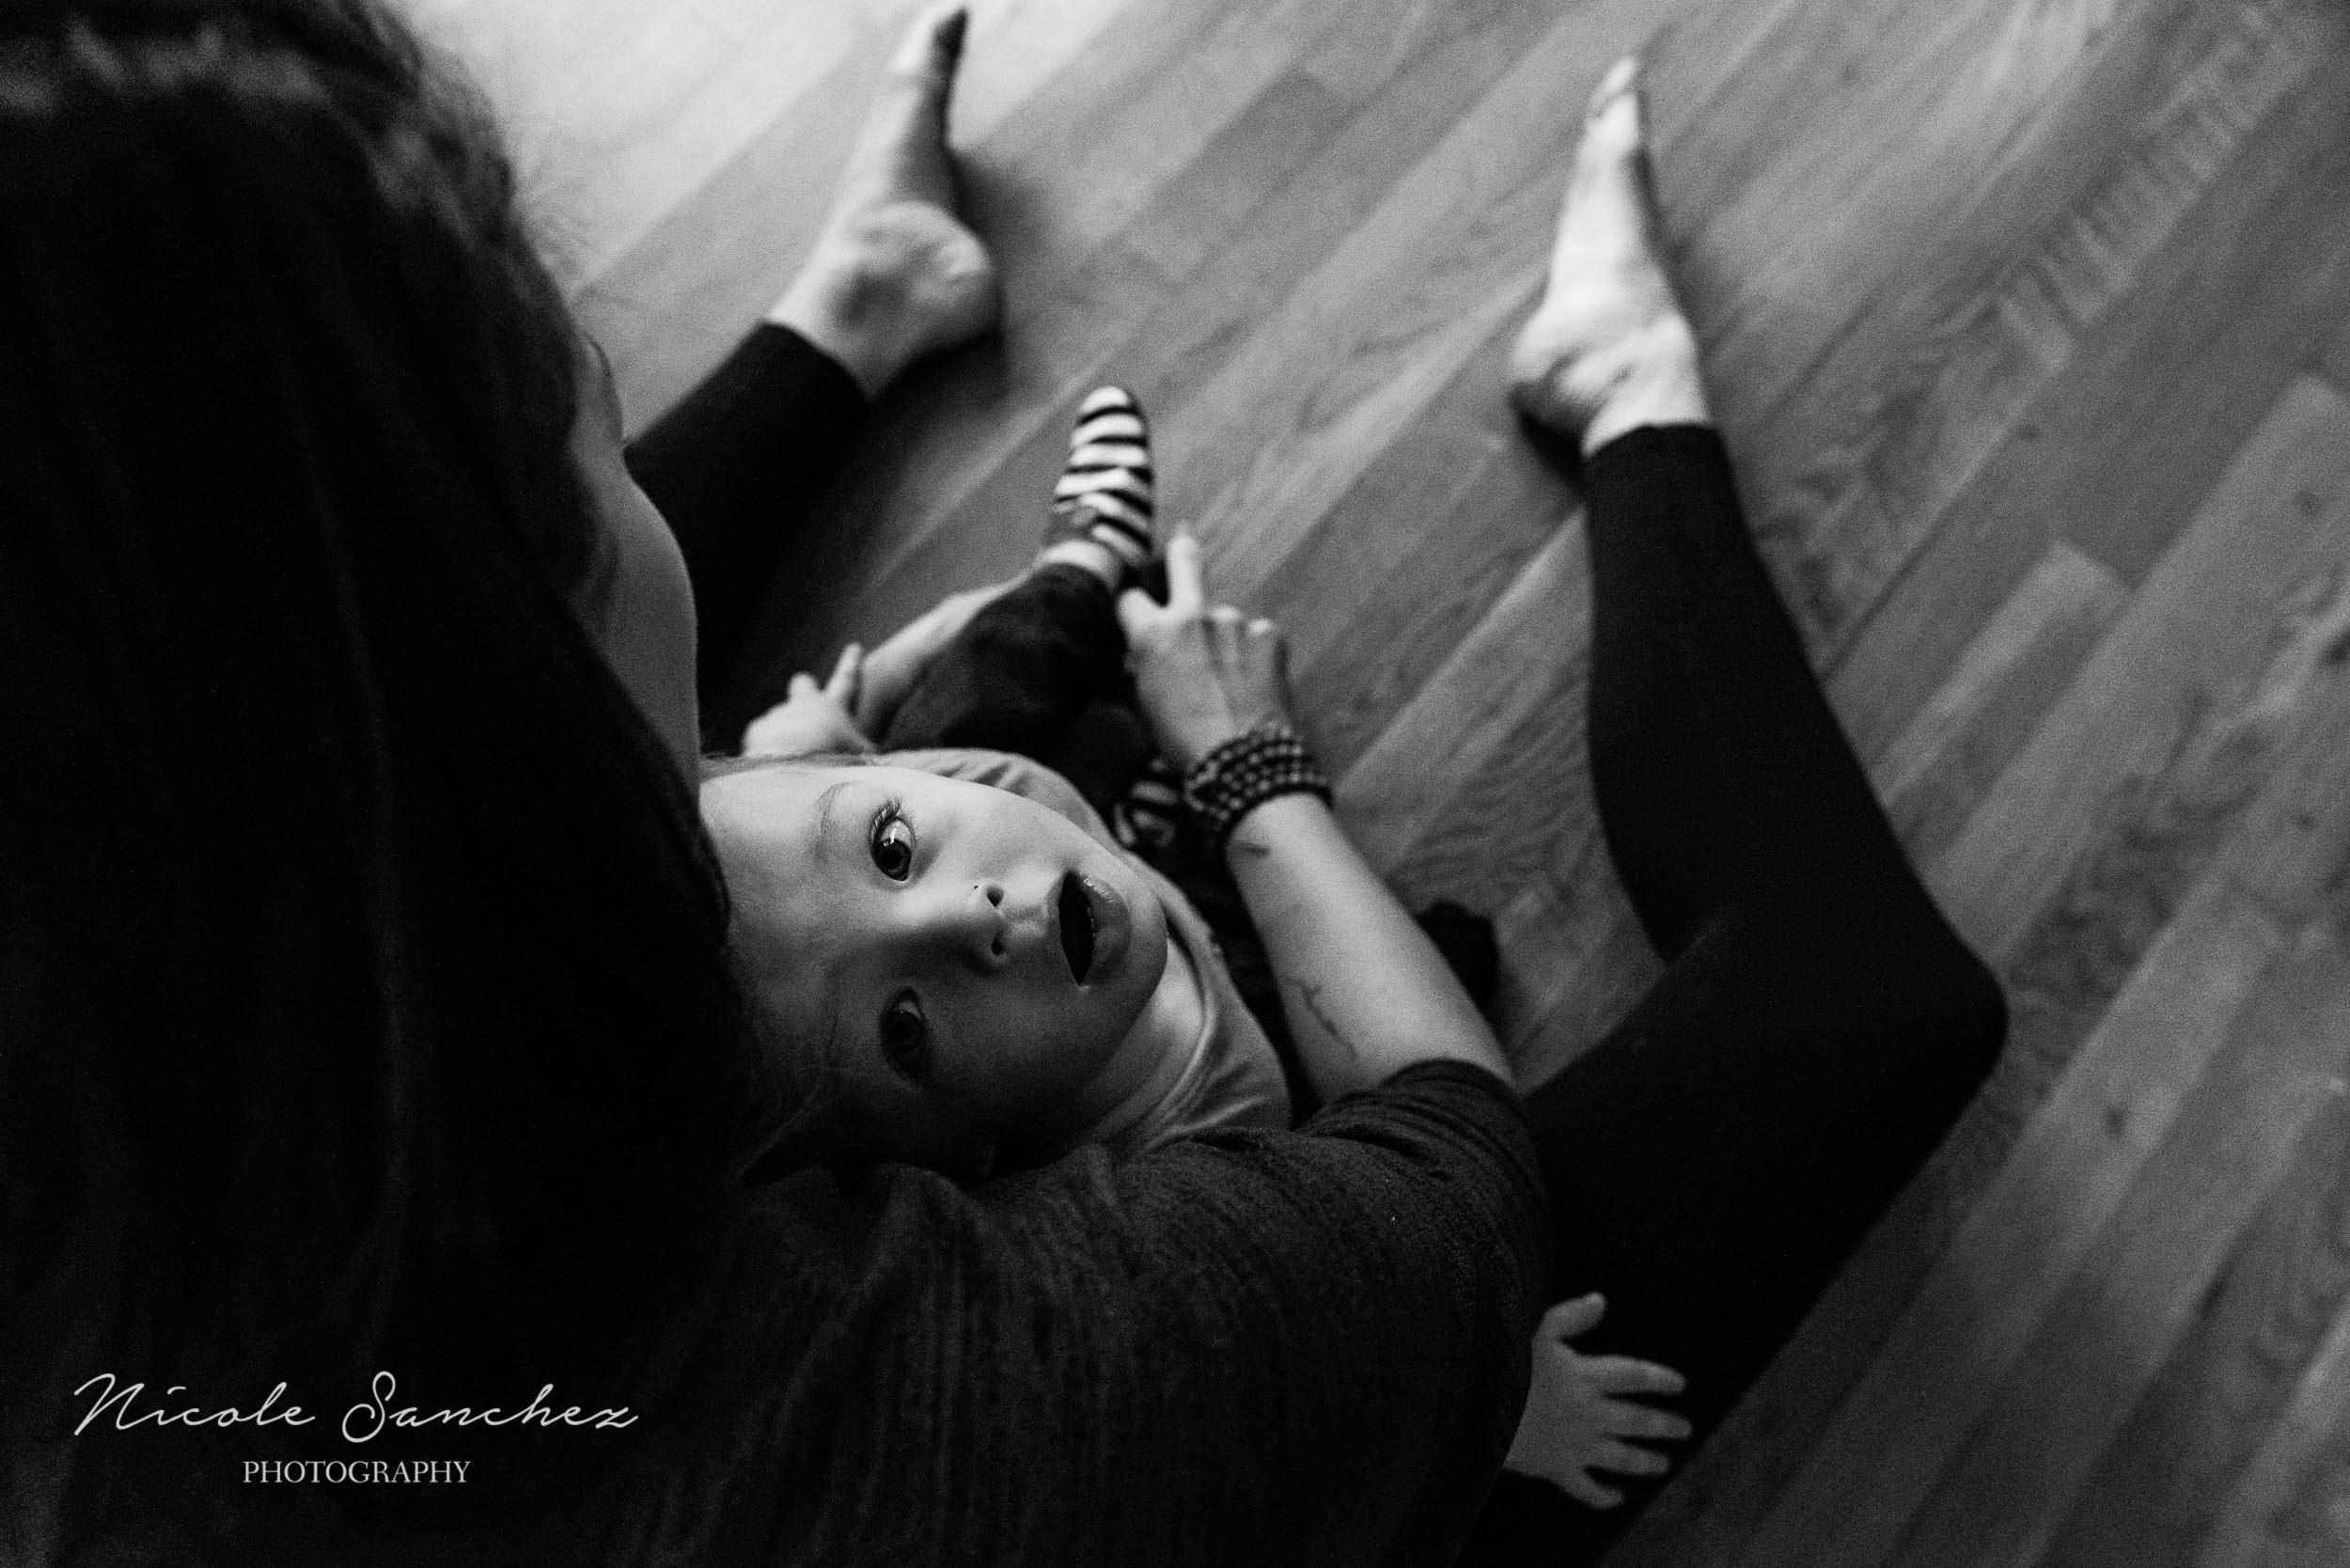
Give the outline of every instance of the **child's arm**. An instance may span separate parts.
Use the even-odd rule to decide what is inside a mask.
[[[831,676],[822,688],[806,672],[793,675],[789,684],[787,701],[769,710],[745,728],[742,749],[744,756],[787,757],[873,751],[875,745],[853,719],[864,672],[865,655],[860,646],[853,643],[845,647]]]
[[[854,642],[844,648],[833,674],[821,688],[805,672],[792,677],[786,701],[767,711],[745,729],[742,749],[745,756],[795,756],[872,751],[872,736],[885,732],[890,718],[930,665],[976,613],[1017,583],[1017,578],[950,594],[868,652]]]
[[[1239,822],[1226,849],[1229,863],[1279,980],[1284,1012],[1314,1086],[1326,1099],[1376,1085],[1403,1068],[1434,1060],[1464,1060],[1509,1080],[1508,1065],[1484,1021],[1435,949],[1352,846],[1321,799],[1293,793],[1266,800]],[[1170,762],[1186,771],[1210,750],[1266,719],[1290,721],[1284,647],[1276,627],[1204,603],[1196,541],[1179,533],[1167,549],[1169,598],[1165,607],[1132,590],[1120,603],[1141,703]]]
[[[1684,1383],[1677,1373],[1656,1363],[1618,1356],[1586,1356],[1568,1341],[1596,1326],[1605,1311],[1605,1301],[1594,1294],[1558,1303],[1546,1312],[1534,1337],[1531,1378],[1526,1406],[1505,1465],[1513,1472],[1550,1481],[1577,1501],[1599,1510],[1621,1504],[1623,1495],[1592,1473],[1605,1470],[1622,1475],[1661,1475],[1670,1467],[1667,1457],[1631,1440],[1674,1441],[1690,1435],[1690,1424],[1680,1417],[1634,1401],[1630,1396],[1679,1394]]]

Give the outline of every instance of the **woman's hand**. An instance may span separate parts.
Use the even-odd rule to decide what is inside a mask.
[[[844,649],[830,678],[821,689],[806,672],[792,676],[786,701],[767,711],[745,729],[742,752],[747,756],[786,756],[873,751],[874,745],[853,718],[863,682],[866,655],[854,642]]]
[[[1234,607],[1205,603],[1197,541],[1187,530],[1176,532],[1167,548],[1168,599],[1164,607],[1135,588],[1120,595],[1117,612],[1128,641],[1139,700],[1163,753],[1175,767],[1186,772],[1206,753],[1267,719],[1291,722],[1286,641],[1271,620],[1248,619]]]
[[[1684,1440],[1692,1431],[1684,1419],[1634,1401],[1628,1396],[1678,1394],[1684,1385],[1679,1373],[1654,1363],[1625,1356],[1582,1356],[1568,1341],[1596,1326],[1605,1313],[1605,1300],[1595,1294],[1555,1304],[1544,1315],[1535,1336],[1532,1377],[1521,1423],[1504,1465],[1508,1470],[1554,1482],[1576,1500],[1595,1509],[1613,1508],[1623,1501],[1622,1492],[1599,1481],[1592,1471],[1641,1476],[1663,1475],[1670,1466],[1668,1457],[1628,1440]]]

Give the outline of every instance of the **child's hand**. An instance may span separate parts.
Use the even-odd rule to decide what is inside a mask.
[[[1504,1465],[1511,1471],[1551,1481],[1578,1501],[1595,1509],[1614,1508],[1624,1499],[1622,1492],[1598,1481],[1592,1471],[1648,1476],[1665,1474],[1671,1463],[1666,1456],[1626,1440],[1680,1440],[1691,1435],[1687,1420],[1624,1396],[1677,1394],[1684,1388],[1681,1375],[1661,1365],[1624,1356],[1582,1356],[1567,1341],[1597,1325],[1605,1312],[1605,1300],[1595,1294],[1555,1304],[1544,1315],[1534,1338],[1532,1377],[1520,1426]]]
[[[805,672],[791,679],[787,701],[771,709],[745,728],[742,749],[746,756],[798,756],[827,753],[871,752],[875,746],[852,719],[862,681],[864,662],[863,649],[853,643],[844,649],[830,678],[822,688]]]
[[[1168,601],[1163,607],[1139,590],[1128,589],[1118,601],[1119,619],[1127,637],[1140,703],[1165,756],[1184,772],[1209,751],[1267,719],[1289,723],[1291,710],[1284,638],[1271,620],[1248,619],[1232,606],[1206,604],[1197,541],[1188,531],[1178,531],[1167,546]]]

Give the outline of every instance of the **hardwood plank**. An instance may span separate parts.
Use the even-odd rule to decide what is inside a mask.
[[[2133,585],[2141,580],[2293,376],[2310,363],[2311,321],[2340,321],[2346,306],[2341,259],[2350,248],[2350,58],[2338,50],[2326,55],[2308,97],[2271,118],[2056,378],[2030,398],[2005,444],[1943,514],[1929,543],[1872,613],[1860,635],[1830,665],[1830,694],[1863,756],[1873,755],[1907,722],[1965,643],[2058,538],[2066,540]],[[2271,243],[2212,245],[2205,236],[2268,235]]]
[[[577,288],[657,225],[669,208],[859,47],[860,14],[872,8],[851,0],[804,0],[780,8],[730,0],[711,0],[658,17],[604,0],[540,0],[493,8],[462,0],[403,0],[401,8],[424,35],[460,60],[492,103],[523,175],[525,204],[561,275]]]
[[[2012,715],[2016,722],[2008,726],[1986,715],[1982,734],[1984,743],[1991,747],[1989,755],[1995,761],[2017,745],[2028,713]],[[1982,785],[1979,779],[1942,797],[1946,808],[1951,805],[1966,806],[1980,791]],[[2060,673],[2078,653],[2077,646],[2048,649],[2055,658],[2054,673]],[[1612,1015],[1613,1006],[1600,1010],[1596,1017],[1587,1013],[1587,1021],[1574,1031],[1587,1039],[1590,1031]],[[1952,830],[1960,816],[1952,815],[1939,820],[1937,837],[1945,836]],[[1535,940],[1528,945],[1535,952],[1543,949],[1543,937],[1556,934],[1555,924],[1551,931],[1535,933]],[[1448,519],[1447,536],[1473,535],[1473,528],[1457,527]],[[1619,1002],[1637,993],[1637,988],[1616,992],[1613,1001]],[[1618,951],[1637,949],[1637,944],[1617,943]],[[1335,689],[1344,677],[1333,673],[1328,682]],[[1572,1048],[1552,1053],[1553,1059],[1563,1059]],[[1559,994],[1559,987],[1544,987],[1543,993],[1553,996]],[[2036,695],[2038,700],[2044,700],[2047,694],[2044,685]],[[1373,693],[1380,689],[1376,679],[1367,684]],[[1522,898],[1513,907],[1513,913],[1527,907]],[[2027,681],[2018,692],[2029,689],[2031,683]],[[1556,950],[1571,950],[1560,944]],[[1584,950],[1578,944],[1573,950]],[[1505,973],[1509,966],[1505,957]]]
[[[1351,105],[1320,83],[1311,72],[1298,69],[1279,76],[1158,192],[1149,208],[1120,232],[1123,248],[1146,259],[1164,276],[1174,280],[1194,275],[1270,196],[1343,126]]]
[[[1496,327],[1528,300],[1577,118],[1571,112],[1605,58],[1638,34],[1654,7],[1622,0],[1602,0],[1559,19],[1350,234],[1283,297],[1235,354],[1160,421],[1169,442],[1189,452],[1203,545],[1231,590],[1246,596],[1358,476],[1373,452],[1409,421]]]
[[[1936,886],[1966,925],[1968,909],[1992,909],[2016,920],[2016,938],[1988,942],[1979,920],[1972,933],[1989,951],[2015,958],[2007,974],[2014,1016],[2009,1050],[1976,1112],[1961,1129],[1932,1180],[1943,1189],[1927,1209],[1954,1207],[1998,1166],[2140,954],[2228,833],[2295,719],[2326,698],[2320,665],[2350,607],[2336,595],[2343,541],[2342,419],[2345,407],[2312,382],[2282,401],[2195,524],[2049,717],[1997,786],[1968,829],[1934,866],[1986,877],[1999,866],[1991,850],[2012,850],[2016,875],[2032,879],[2025,911],[1946,879]],[[2268,518],[2275,555],[2264,557],[2241,525],[2250,514]],[[2118,846],[2064,881],[2085,840]],[[2270,463],[2305,439],[2318,469]],[[2022,823],[2031,849],[2010,846],[1999,823]],[[2081,817],[2071,839],[2051,832],[2065,808]],[[2067,887],[2045,924],[2031,917],[2060,886]],[[2281,647],[2270,647],[2270,616],[2283,628]],[[2330,492],[2332,510],[2311,515]]]
[[[1174,9],[1193,13],[1180,33],[1160,21],[1104,40],[1104,48],[1055,81],[1056,91],[1024,113],[1009,117],[998,134],[975,150],[979,166],[972,189],[975,221],[1001,251],[1013,321],[1027,321],[1051,301],[1060,277],[1154,210],[1165,188],[1237,121],[1332,23],[1338,9],[1327,0],[1280,0],[1251,7],[1206,7],[1196,2]],[[1113,62],[1109,82],[1088,81],[1095,62]]]
[[[2127,589],[2110,571],[2061,542],[2052,549],[1963,654],[1948,682],[1871,768],[1873,781],[1906,848],[1917,858],[1932,857],[1953,841],[2046,711],[2061,695],[2128,599]]]
[[[1662,972],[1661,962],[1642,933],[1595,830],[1553,846],[1554,868],[1495,917],[1503,980],[1495,1020],[1521,1089],[1537,1087],[1594,1043],[1643,996]]]
[[[1703,230],[1684,258],[1702,299],[1708,348],[1733,363],[1771,367],[1771,376],[1747,384],[1747,398],[1721,410],[1727,423],[1747,429],[1772,417],[1799,388],[1817,397],[1820,361],[1854,334],[1872,335],[1915,314],[1896,307],[1905,291],[1966,275],[1965,259],[2007,251],[2015,239],[2013,221],[1983,223],[1968,210],[2002,186],[2000,177],[2027,165],[2051,184],[2036,212],[2061,212],[2068,195],[2061,161],[2037,140],[2051,103],[2070,100],[2104,48],[2134,46],[2138,29],[2101,27],[2112,6],[2080,3],[1887,8],[1872,26],[1812,11],[1775,31],[1742,67],[1741,90],[1720,94],[1711,105],[1718,141],[1740,133],[1768,152],[1746,151],[1747,180],[1704,190]],[[1917,273],[1917,259],[1931,256],[1943,265]],[[1900,363],[1898,351],[1878,354],[1873,364]]]
[[[2053,687],[2079,659],[2083,635],[2111,611],[2112,575],[2083,562],[2083,571],[2059,579],[2059,583],[2100,581],[2107,586],[2091,594],[2084,621],[2067,623],[2064,631],[2034,655],[2048,662],[2013,672],[2017,683],[2004,690],[2005,699],[2023,703],[2014,713],[1979,713],[1982,723],[1971,770],[1957,757],[1939,757],[1929,766],[1916,748],[1923,739],[1917,732],[1897,742],[1888,762],[1894,808],[1908,825],[1919,828],[1920,849],[1942,848],[1985,787],[1988,773],[2016,750],[2030,720],[2046,702]],[[1548,1027],[1513,1017],[1507,1021],[1520,1045],[1535,1032],[1547,1036],[1548,1043],[1520,1058],[1561,1062],[1608,1021],[1637,988],[1609,987],[1603,1006],[1577,1008],[1574,1022]],[[1568,938],[1556,920],[1546,926],[1521,924],[1516,928],[1530,951],[1586,952],[1596,949],[1590,941]],[[1568,975],[1534,992],[1544,1002],[1589,980],[1588,971],[1570,964]],[[2012,669],[1998,629],[1978,655],[2003,669]],[[1950,691],[1965,690],[1976,677],[1963,660]],[[1613,951],[1637,950],[1637,942],[1611,943]],[[1930,713],[1916,722],[1935,726],[1948,721]],[[2017,613],[2035,615],[2029,594]],[[1938,813],[1930,823],[1919,822],[1914,813]],[[1522,916],[1528,908],[1523,901],[1513,907],[1513,916]],[[1932,797],[1917,795],[1926,785],[1931,780]]]
[[[1484,334],[1461,325],[1463,312],[1507,313],[1524,298],[1552,207],[1563,149],[1572,133],[1575,71],[1614,39],[1632,36],[1654,6],[1645,0],[1607,0],[1551,24],[1370,212],[1348,207],[1336,253],[1297,258],[1249,337],[1227,343],[1218,330],[1214,367],[1200,383],[1171,386],[1142,377],[1163,445],[1191,455],[1186,466],[1212,563],[1220,566],[1230,590],[1246,594],[1260,571],[1249,560],[1284,552],[1293,538],[1288,518],[1311,512],[1300,499],[1351,480],[1373,442],[1434,393]],[[1246,511],[1246,539],[1219,542],[1219,517]],[[1295,255],[1290,236],[1268,229],[1268,241]],[[1314,191],[1308,209],[1329,210],[1328,194]],[[1262,504],[1266,492],[1291,499],[1288,509]],[[1345,467],[1314,459],[1321,450],[1344,457]],[[950,514],[937,531],[955,531]]]
[[[2303,908],[2315,894],[2310,880],[2339,860],[2336,792],[2350,784],[2350,691],[2325,659],[2341,608],[2339,572],[2309,570],[2298,598],[2282,584],[2264,608],[2279,618],[2273,642],[2245,639],[2172,753],[2105,811],[2098,850],[2029,930],[2006,973],[2013,1016],[2009,1048],[1984,1094],[1829,1299],[1788,1358],[1789,1376],[1754,1404],[1775,1418],[1773,1426],[1745,1425],[1746,1411],[1692,1467],[1692,1486],[1718,1500],[1704,1519],[1636,1531],[1629,1560],[1672,1560],[1656,1544],[1685,1545],[1689,1531],[1702,1532],[1708,1560],[1731,1560],[1749,1531],[1760,1529],[1751,1561],[1785,1560],[1794,1520],[1855,1519],[1850,1477],[1866,1472],[1872,1488],[1893,1484],[1913,1459],[1932,1472],[1924,1439],[1892,1436],[1871,1421],[1899,1421],[1917,1397],[1892,1367],[1907,1317],[1873,1361],[1865,1353],[1913,1289],[1944,1241],[1981,1222],[1976,1195],[2013,1179],[2030,1141],[2053,1136],[2051,1086],[2073,1081],[2119,1016],[2116,992],[2169,949],[2147,944],[2174,921],[2191,888],[2223,872],[2242,878],[2270,908]],[[1793,1475],[1770,1444],[1794,1432],[1817,1435]],[[1824,1426],[1822,1411],[1844,1388],[1852,1391]],[[2189,533],[2162,570],[2190,552]],[[2133,623],[2126,617],[2107,640],[2116,645]]]
[[[631,427],[640,426],[706,372],[780,292],[807,253],[881,70],[913,8],[900,4],[868,12],[853,44],[825,74],[666,209],[658,225],[592,274],[580,306],[614,358]],[[1128,37],[1098,38],[1126,7],[1073,8],[1047,0],[1015,0],[1007,6],[977,8],[953,116],[965,198],[1017,289],[1039,247],[1030,220],[1048,221],[1065,209],[1023,204],[1017,185],[1006,187],[990,149],[998,134],[1017,148],[1019,111],[1065,70],[1081,73],[1087,60],[1114,57]],[[1115,165],[1086,159],[1088,142],[1067,148],[1059,164],[1100,183],[1114,183]],[[1201,5],[1136,8],[1137,14],[1168,9],[1212,21],[1218,9]],[[1162,23],[1136,31],[1188,44],[1189,36]]]
[[[2028,1345],[2039,1322],[2128,1193],[2286,937],[2264,909],[2223,878],[2206,884],[2155,943],[1971,1213],[1739,1560],[1750,1563],[1873,1564],[1882,1561]]]
[[[2305,926],[2280,952],[2128,1199],[2045,1317],[1952,1466],[1904,1535],[1880,1560],[1922,1568],[1989,1561],[2028,1562],[2047,1541],[2092,1465],[2181,1339],[2232,1240],[2282,1171],[2302,1131],[2335,1100],[2350,1058],[2350,954],[2329,920]]]
[[[2121,980],[2198,878],[2222,867],[2287,918],[2308,915],[2326,895],[2326,877],[2350,850],[2350,814],[2342,810],[2342,792],[2350,788],[2350,695],[2326,636],[2295,635],[2295,623],[2308,627],[2310,606],[2289,607],[2279,631],[2284,651],[2237,689],[2235,701],[2180,746],[2175,763],[2117,803],[2108,837],[2074,873],[2029,934],[2006,974],[2012,1015],[2010,1042],[1998,1071],[1919,1184],[1944,1191],[1941,1210],[1962,1203],[1998,1162],[2107,1008]]]
[[[819,604],[814,593],[778,600],[777,618],[803,623],[786,641],[816,656],[840,635],[871,635],[923,606],[937,591],[1024,558],[1032,542],[1033,499],[1055,470],[1068,417],[1087,387],[1112,377],[1134,387],[1156,417],[1170,510],[1177,517],[1197,511],[1207,479],[1192,471],[1198,447],[1166,426],[1166,416],[1235,353],[1253,325],[1348,234],[1548,24],[1537,0],[1452,8],[1434,20],[1404,73],[1260,203],[1249,224],[1188,280],[1166,279],[1138,253],[1116,243],[1073,282],[1086,295],[1059,299],[1054,328],[1010,334],[996,363],[960,378],[951,397],[923,400],[909,413],[932,419],[910,463],[890,461],[889,423],[870,448],[876,458],[846,489],[842,506],[865,525],[852,559],[829,566],[872,587],[869,593]]]
[[[1313,715],[1317,746],[1333,768],[1350,767],[1491,607],[1573,506],[1573,494],[1500,412],[1508,349],[1520,324],[1513,317],[1494,332],[1403,432],[1386,446],[1300,545],[1265,576],[1258,590],[1263,603],[1282,604],[1298,709]]]
[[[1878,761],[1873,774],[1891,818],[1914,855],[1942,847],[1957,833],[2046,707],[2059,698],[2126,596],[2110,572],[2067,547],[2058,546],[1991,620],[1913,724]],[[1564,872],[1547,873],[1516,896],[1497,919],[1508,983],[1496,1022],[1527,1083],[1537,1082],[1594,1042],[1642,993],[1658,969],[1614,880],[1596,833],[1588,831],[1552,852]],[[1589,787],[1580,755],[1546,787],[1569,822],[1591,823]],[[1595,929],[1602,920],[1618,923],[1613,933]],[[1580,713],[1579,690],[1569,706]]]
[[[1962,933],[1996,963],[2013,953],[2031,920],[2092,839],[2116,791],[2161,761],[2182,736],[2192,732],[2224,684],[2258,654],[2274,606],[2331,571],[2350,531],[2342,502],[2350,488],[2350,401],[2312,379],[2293,385],[2237,459],[2124,618],[1951,847],[1929,870],[1929,881]]]
[[[1198,518],[1209,557],[1243,595],[1262,580],[1368,467],[1370,455],[1404,429],[1488,337],[1530,302],[1578,116],[1572,111],[1606,58],[1636,36],[1653,8],[1603,0],[1557,23],[1328,259],[1300,281],[1240,352],[1177,413],[1175,431],[1188,449],[1213,454]]]
[[[2202,1551],[2229,1495],[2321,1356],[2329,1328],[2350,1322],[2350,1095],[2337,1090],[2300,1140],[2291,1170],[2243,1233],[2199,1311],[2188,1336],[2086,1482],[2069,1517],[2040,1560],[2041,1568],[2188,1568]]]
[[[1471,530],[1465,529],[1449,528],[1448,533],[1451,535],[1468,534]],[[1472,855],[1464,857],[1465,864],[1474,864],[1480,857]],[[1514,908],[1521,909],[1525,907],[1523,900]],[[1541,748],[1535,748],[1535,754],[1542,755]],[[1378,691],[1378,685],[1374,683],[1371,690]],[[1489,855],[1482,857],[1489,860],[1494,857]],[[1464,815],[1473,815],[1465,810]]]
[[[1456,704],[1444,713],[1443,744],[1478,756],[1434,816],[1383,870],[1389,883],[1411,903],[1443,898],[1486,905],[1535,882],[1557,865],[1585,866],[1590,844],[1597,836],[1595,816],[1570,808],[1588,798],[1588,745],[1583,722],[1588,658],[1579,649],[1544,682],[1528,671],[1515,677],[1518,692],[1504,712],[1517,711],[1508,729],[1475,722]],[[1421,757],[1415,771],[1421,780],[1433,772],[1450,772]],[[1449,691],[1449,669],[1430,688]]]
[[[1364,756],[1338,780],[1338,802],[1350,837],[1370,863],[1386,874],[1437,825],[1451,799],[1486,771],[1531,713],[1559,705],[1570,671],[1580,665],[1588,639],[1587,570],[1578,517],[1557,529],[1493,609]]]
[[[1825,365],[1813,374],[1866,382],[1853,422],[1825,444],[1782,418],[1760,421],[1753,433],[1770,438],[1769,452],[1807,453],[1804,470],[1778,483],[1769,455],[1757,453],[1758,534],[1782,546],[1797,619],[1817,640],[1832,645],[1847,635],[1950,502],[1994,455],[2034,389],[2052,381],[2228,169],[2271,111],[2312,74],[2333,33],[2299,8],[2241,6],[2197,11],[2226,30],[2207,41],[2186,76],[2154,100],[2116,157],[2100,142],[2107,162],[2078,201],[2031,227],[2013,221],[1995,229],[2003,243],[1979,273],[1933,271],[1933,292],[1886,306],[1872,321],[1899,321],[1898,353],[1856,333],[1838,341],[1866,372]],[[2046,178],[2044,161],[2016,173],[2037,195]],[[1801,404],[1815,412],[1834,396],[1825,389]],[[1837,274],[1821,273],[1809,291],[1822,294]]]
[[[2046,915],[2006,977],[2014,1014],[2007,1051],[1986,1091],[1890,1211],[1756,1388],[1609,1557],[1609,1567],[1804,1560],[1747,1547],[1771,1513],[1806,1486],[1822,1516],[1859,1505],[1850,1494],[1907,1456],[1906,1438],[1839,1436],[1850,1427],[1869,1428],[1864,1404],[1881,1399],[1880,1418],[1898,1421],[1904,1400],[1921,1413],[1943,1408],[1882,1365],[1933,1270],[1949,1265],[1954,1237],[1975,1222],[1988,1187],[2008,1177],[2028,1126],[2040,1126],[2065,1068],[2082,1073],[2102,1032],[2123,1027],[2127,995],[2142,976],[2164,968],[2182,922],[2223,885],[2278,921],[2302,920],[2326,906],[2350,851],[2350,690],[2337,681],[2312,696],[2256,799],[2236,817],[2227,843],[2210,855],[2177,837],[2131,821],[2115,825],[2117,868],[2093,870]]]
[[[2350,1556],[2350,1314],[2340,1318],[2303,1379],[2295,1396],[2232,1497],[2198,1568],[2327,1568]]]

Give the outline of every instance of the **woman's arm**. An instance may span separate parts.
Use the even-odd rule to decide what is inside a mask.
[[[1329,808],[1316,796],[1301,793],[1276,797],[1250,811],[1234,829],[1226,856],[1277,974],[1286,1019],[1315,1087],[1326,1101],[1382,1082],[1398,1071],[1428,1060],[1457,1060],[1486,1069],[1508,1083],[1510,1071],[1494,1035],[1441,955],[1347,839]]]
[[[1508,1065],[1488,1027],[1435,949],[1352,846],[1324,804],[1312,794],[1288,794],[1263,802],[1239,821],[1227,846],[1228,860],[1277,976],[1285,1015],[1315,1087],[1327,1098],[1373,1086],[1407,1067],[1434,1060],[1460,1060],[1509,1079]],[[1179,533],[1168,547],[1169,601],[1163,606],[1132,590],[1120,601],[1141,702],[1168,760],[1186,772],[1212,749],[1265,721],[1291,722],[1284,644],[1276,626],[1205,601],[1196,541]]]

